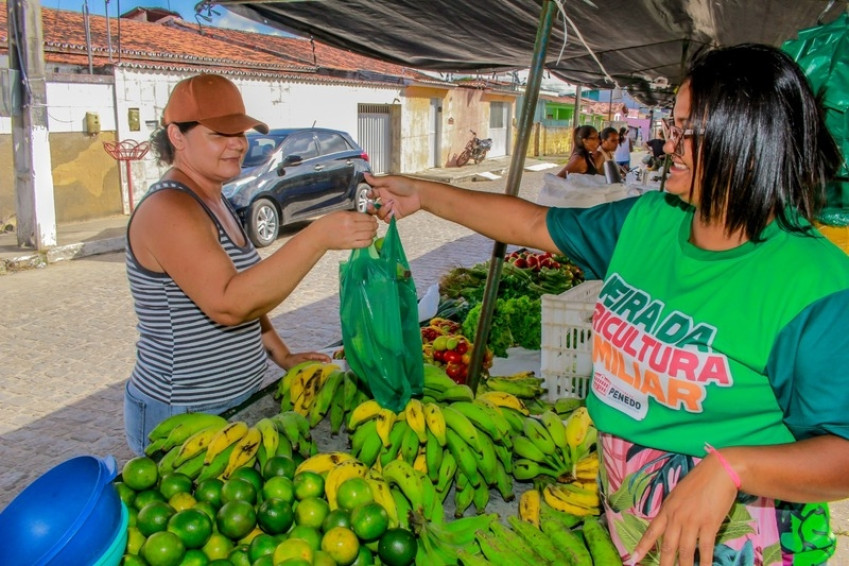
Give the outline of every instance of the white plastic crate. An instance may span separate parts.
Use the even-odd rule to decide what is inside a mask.
[[[541,344],[541,372],[549,400],[565,397],[585,398],[589,391],[590,378],[592,371],[592,347],[591,324],[592,316],[602,285],[602,280],[592,280],[580,284],[558,295],[545,295],[541,296],[542,321]]]

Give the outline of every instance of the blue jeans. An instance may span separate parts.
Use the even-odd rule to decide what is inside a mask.
[[[149,442],[148,435],[155,426],[170,416],[190,412],[199,412],[219,414],[245,401],[259,389],[258,387],[242,395],[224,403],[199,405],[174,406],[152,398],[142,392],[128,380],[125,390],[124,407],[125,432],[128,445],[133,452],[138,455],[143,455],[144,449]]]

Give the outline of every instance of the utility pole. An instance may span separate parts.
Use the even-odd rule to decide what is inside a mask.
[[[54,192],[48,133],[46,89],[44,66],[40,0],[7,0],[7,7],[9,60],[10,68],[18,70],[19,83],[11,85],[20,91],[21,111],[12,116],[13,161],[15,172],[15,185],[18,246],[33,247],[40,251],[56,245],[56,225],[54,203]]]

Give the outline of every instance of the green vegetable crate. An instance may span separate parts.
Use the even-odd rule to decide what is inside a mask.
[[[589,391],[589,386],[592,369],[592,343],[591,322],[594,308],[602,286],[602,280],[592,280],[580,284],[558,295],[545,294],[541,298],[542,321],[541,344],[541,375],[550,400],[565,397],[585,398]]]

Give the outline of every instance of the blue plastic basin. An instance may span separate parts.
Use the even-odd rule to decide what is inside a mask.
[[[103,459],[92,456],[81,456],[67,460],[43,474],[22,491],[0,514],[0,531],[4,536],[4,544],[0,546],[0,564],[51,566],[74,564],[93,564],[102,557],[114,542],[122,522],[122,503],[112,481],[117,476],[117,464],[112,456]]]

